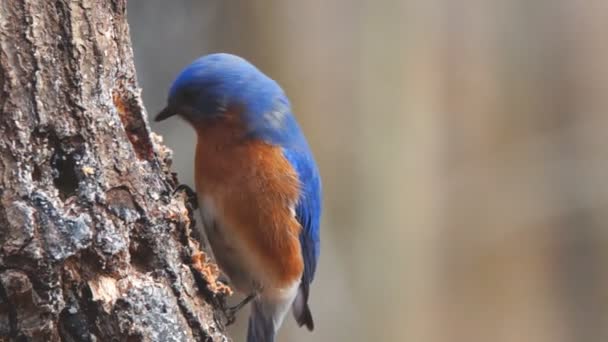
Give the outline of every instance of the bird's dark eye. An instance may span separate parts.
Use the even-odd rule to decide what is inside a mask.
[[[196,103],[197,92],[193,89],[184,89],[180,94],[180,102],[192,105],[195,101]]]
[[[219,99],[210,92],[203,88],[199,87],[185,88],[181,90],[175,98],[175,102],[182,110],[184,115],[193,119],[210,118],[224,111],[224,107]]]

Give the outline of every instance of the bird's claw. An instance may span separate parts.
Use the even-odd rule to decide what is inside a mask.
[[[191,187],[186,184],[180,184],[174,189],[173,193],[174,195],[179,192],[182,192],[186,194],[186,196],[188,203],[190,203],[193,209],[197,209],[199,208],[198,199],[196,193]]]
[[[233,311],[232,308],[227,308],[224,312],[224,314],[226,321],[224,325],[227,326],[233,325],[236,320],[236,311]]]
[[[255,294],[251,294],[241,301],[241,302],[234,306],[230,307],[224,309],[224,315],[226,319],[226,323],[225,326],[228,326],[232,324],[236,321],[236,315],[238,311],[239,311],[257,296]]]

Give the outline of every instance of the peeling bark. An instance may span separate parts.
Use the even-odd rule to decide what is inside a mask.
[[[0,340],[33,341],[148,341],[227,340],[220,322],[221,306],[228,289],[217,282],[217,267],[205,264],[196,242],[191,238],[192,212],[182,195],[172,195],[177,179],[170,173],[171,153],[150,130],[136,82],[124,0],[24,1],[0,0]]]

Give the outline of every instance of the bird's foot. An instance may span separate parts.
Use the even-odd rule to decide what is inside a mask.
[[[192,206],[192,209],[198,209],[199,207],[197,195],[195,191],[189,186],[186,184],[179,184],[175,189],[173,193],[174,195],[179,192],[182,192],[186,194],[186,198],[188,203]]]
[[[220,273],[217,278],[217,282],[218,281],[224,285],[229,286],[230,286],[230,281],[228,277],[223,273]]]
[[[236,315],[238,311],[239,311],[256,297],[256,295],[255,294],[251,294],[241,301],[241,302],[234,306],[230,307],[224,309],[224,314],[227,320],[225,325],[228,326],[234,323],[236,319]]]

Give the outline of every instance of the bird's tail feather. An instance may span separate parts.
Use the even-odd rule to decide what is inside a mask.
[[[274,342],[275,336],[279,326],[275,323],[273,306],[256,299],[252,304],[247,335],[247,342]]]
[[[294,291],[290,291],[287,296],[263,297],[258,297],[252,302],[247,337],[247,342],[274,342],[276,334],[281,325],[284,318],[292,305],[296,292],[294,286]]]
[[[308,287],[305,285],[299,287],[297,295],[292,305],[293,309],[293,313],[295,318],[297,322],[300,327],[305,325],[309,331],[314,330],[314,324],[311,312],[307,302],[308,302]]]

